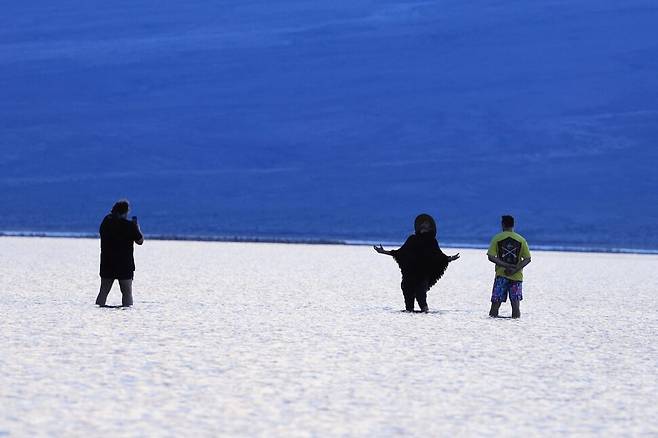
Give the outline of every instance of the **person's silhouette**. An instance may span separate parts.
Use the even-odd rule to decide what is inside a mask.
[[[450,262],[459,259],[459,254],[448,256],[441,251],[436,238],[437,228],[434,220],[430,215],[421,214],[414,221],[415,234],[409,236],[403,246],[397,250],[386,251],[381,245],[373,247],[378,253],[393,256],[402,271],[402,280],[401,287],[404,297],[406,311],[414,312],[414,301],[417,301],[422,312],[427,312],[428,308],[426,300],[427,291],[441,278]]]
[[[100,306],[104,306],[115,279],[119,281],[122,297],[122,306],[127,307],[133,305],[132,288],[132,283],[135,267],[133,253],[133,243],[143,244],[144,238],[135,216],[131,221],[127,219],[130,208],[129,201],[121,200],[115,203],[110,213],[103,220],[100,226],[101,251],[100,270],[101,283],[99,293],[95,303]]]

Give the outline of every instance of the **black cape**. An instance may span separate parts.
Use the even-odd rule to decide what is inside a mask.
[[[416,233],[408,237],[405,243],[397,250],[393,250],[393,257],[398,264],[402,273],[402,279],[403,283],[418,283],[427,281],[429,287],[432,287],[444,274],[450,261],[449,257],[442,252],[438,244],[436,237],[436,224],[431,216],[423,214],[417,217],[415,224]],[[420,233],[419,226],[426,221],[431,223],[432,228],[429,232]]]

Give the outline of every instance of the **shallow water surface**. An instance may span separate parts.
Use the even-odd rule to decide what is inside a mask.
[[[98,287],[98,241],[82,239],[0,238],[0,436],[208,436],[221,435],[314,436],[465,435],[576,434],[657,434],[658,379],[657,256],[535,252],[526,273],[521,320],[487,318],[492,268],[482,250],[466,250],[429,295],[430,314],[403,314],[398,270],[392,259],[377,255],[369,247],[176,242],[149,242],[136,249],[135,307],[128,309],[103,309],[93,306]],[[107,304],[120,304],[120,293],[116,284]],[[509,304],[501,312],[509,316]]]

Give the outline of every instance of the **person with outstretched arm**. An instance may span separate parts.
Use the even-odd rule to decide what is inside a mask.
[[[106,300],[115,280],[118,280],[122,296],[122,307],[128,307],[133,305],[132,288],[135,266],[133,254],[134,243],[143,244],[144,238],[137,221],[137,217],[133,216],[131,221],[127,218],[131,207],[127,200],[119,200],[114,205],[110,213],[103,220],[99,228],[101,243],[100,272],[101,281],[100,290],[95,303],[102,307],[106,307]]]
[[[523,298],[522,292],[523,270],[532,260],[527,242],[524,237],[514,231],[515,221],[512,216],[504,215],[501,222],[502,231],[492,238],[487,254],[489,261],[495,264],[495,270],[496,274],[492,292],[489,316],[498,317],[499,310],[501,303],[506,302],[508,294],[512,308],[512,318],[520,318],[520,302]]]
[[[421,312],[428,313],[428,307],[426,299],[428,290],[442,277],[449,263],[459,258],[459,254],[448,256],[441,251],[436,238],[437,230],[436,223],[430,215],[422,214],[416,217],[414,225],[415,233],[407,238],[403,246],[396,250],[385,250],[381,245],[373,247],[377,253],[392,256],[399,265],[402,275],[401,288],[403,292],[406,312],[414,312],[414,302],[417,301]]]

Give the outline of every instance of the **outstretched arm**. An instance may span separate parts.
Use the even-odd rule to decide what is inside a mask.
[[[393,255],[393,251],[389,250],[385,250],[381,244],[378,246],[373,246],[374,249],[377,253],[391,256]]]

